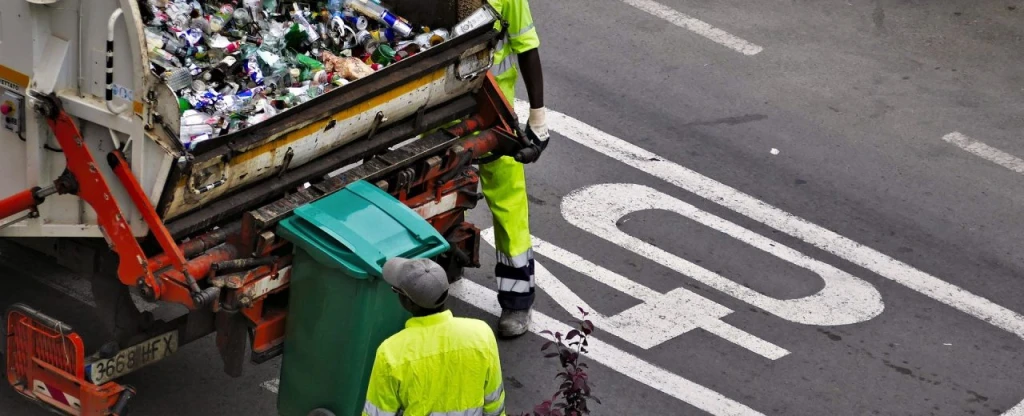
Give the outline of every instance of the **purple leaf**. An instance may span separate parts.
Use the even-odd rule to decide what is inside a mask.
[[[551,331],[549,330],[544,330],[543,332],[542,330],[540,334],[551,335],[553,335]]]
[[[541,349],[543,351],[549,348],[555,344],[553,341],[548,341],[544,343]]]
[[[575,330],[570,331],[566,336],[566,340],[570,340],[576,337],[580,337],[581,335],[580,331],[573,329]]]
[[[553,352],[552,353],[548,353],[543,356],[546,358],[550,358],[557,357],[561,354]]]

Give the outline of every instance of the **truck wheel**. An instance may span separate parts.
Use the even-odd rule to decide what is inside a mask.
[[[332,412],[328,410],[321,408],[319,408],[312,411],[307,415],[310,416],[334,416],[336,415]]]

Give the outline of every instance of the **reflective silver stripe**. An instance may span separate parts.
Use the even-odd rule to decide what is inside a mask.
[[[492,412],[484,413],[484,416],[498,416],[502,415],[505,410],[505,407],[504,402],[499,409],[494,412]]]
[[[534,286],[532,275],[530,282],[525,281],[505,278],[498,277],[498,281],[499,291],[518,293],[529,293],[532,286]]]
[[[503,382],[494,392],[490,394],[485,397],[485,405],[498,401],[502,397],[500,396],[504,393]]]
[[[462,411],[440,412],[433,412],[428,415],[430,416],[484,416],[483,408],[475,408],[468,410]]]
[[[514,67],[513,59],[514,54],[510,53],[503,60],[496,65],[496,68],[492,69],[492,72],[495,77],[499,76],[505,73]]]
[[[526,252],[516,256],[512,257],[498,251],[496,251],[496,255],[498,262],[507,266],[518,268],[528,267],[529,261],[534,258],[534,254],[532,248]]]
[[[525,34],[536,26],[532,22],[531,24],[519,31],[518,33],[510,35],[510,38],[516,38]]]
[[[378,408],[373,404],[369,401],[365,401],[364,408],[363,410],[367,415],[372,416],[395,416],[402,413],[400,410],[398,413],[392,412],[387,412],[382,410]]]

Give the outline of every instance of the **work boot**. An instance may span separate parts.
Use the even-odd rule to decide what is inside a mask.
[[[498,324],[498,336],[505,338],[511,338],[520,336],[527,332],[531,321],[531,309],[517,310],[503,309]]]

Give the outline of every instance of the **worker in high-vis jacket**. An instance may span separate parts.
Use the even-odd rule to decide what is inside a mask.
[[[529,223],[529,213],[524,165],[509,157],[504,157],[480,167],[482,190],[493,217],[497,264],[495,270],[498,289],[498,300],[502,310],[497,329],[501,337],[520,336],[528,330],[531,310],[535,298],[534,261]],[[486,0],[508,24],[507,34],[498,45],[491,71],[504,95],[510,103],[515,103],[515,85],[521,73],[525,84],[530,106],[526,134],[538,150],[537,157],[547,147],[549,135],[545,119],[543,77],[539,51],[540,41],[527,0]],[[469,9],[475,10],[483,4],[478,0],[466,0],[477,7],[462,7],[463,13]],[[537,159],[522,162],[532,163]]]
[[[448,295],[449,282],[445,272],[438,264],[426,259],[413,260],[394,258],[384,264],[383,278],[396,292],[403,307],[414,315],[406,323],[405,329],[387,339],[378,347],[370,378],[363,416],[385,416],[470,415],[503,416],[505,395],[496,339],[492,330],[485,322],[475,319],[455,318],[445,305]]]

